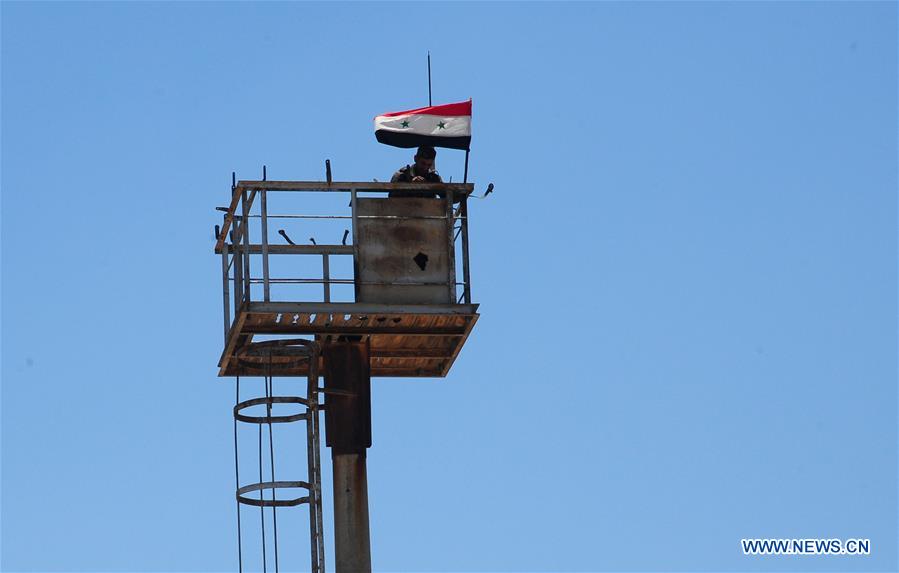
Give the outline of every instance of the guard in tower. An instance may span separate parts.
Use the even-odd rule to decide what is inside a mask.
[[[420,146],[416,152],[413,165],[407,165],[395,172],[391,179],[392,183],[401,182],[418,182],[441,183],[442,179],[435,169],[436,151],[433,147],[427,146]]]
[[[391,179],[391,183],[442,183],[442,179],[434,168],[436,157],[436,150],[429,146],[420,146],[414,157],[414,163],[406,166],[395,172]],[[436,198],[436,194],[432,192],[418,191],[396,191],[389,192],[389,197],[411,197]]]

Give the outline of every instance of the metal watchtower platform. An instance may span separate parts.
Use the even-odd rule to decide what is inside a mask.
[[[260,376],[263,371],[237,358],[240,350],[262,335],[306,335],[321,343],[340,340],[366,340],[370,345],[370,376],[446,377],[479,316],[471,298],[468,247],[468,199],[473,190],[473,184],[300,181],[262,181],[233,182],[231,202],[225,213],[215,249],[222,261],[225,348],[219,362],[219,376]],[[269,212],[273,196],[304,194],[341,194],[348,199],[348,213],[310,214]],[[284,219],[348,224],[340,244],[295,244],[283,230],[273,237],[274,222]],[[277,276],[271,271],[273,259],[300,258],[321,260],[318,276]],[[331,268],[337,257],[352,257],[353,276],[332,277]],[[278,376],[307,376],[308,362],[292,366],[286,357]],[[291,285],[321,285],[320,296],[292,294],[282,288]],[[332,302],[334,285],[350,285],[353,289],[353,301]],[[274,294],[276,287],[286,294]]]
[[[234,414],[235,469],[239,563],[242,571],[240,506],[259,506],[263,571],[267,570],[266,528],[271,523],[275,572],[279,571],[277,509],[308,503],[312,572],[324,572],[319,413],[325,412],[326,445],[331,449],[333,487],[335,568],[338,573],[371,571],[366,454],[371,445],[371,376],[442,377],[448,373],[477,320],[477,305],[471,302],[469,259],[468,204],[473,184],[348,182],[332,182],[328,163],[328,181],[266,181],[232,181],[232,197],[217,235],[216,253],[221,254],[224,318],[224,350],[219,361],[219,376],[237,378]],[[275,427],[299,420],[306,423],[307,476],[281,476],[283,456],[275,465]],[[258,480],[247,484],[241,479],[238,427],[257,425]],[[242,400],[240,377],[263,378],[263,396]],[[313,236],[297,245],[284,228],[269,232],[285,220],[296,239],[310,231]],[[304,397],[290,380],[298,377],[308,380]],[[268,205],[293,198],[296,205],[270,210]],[[340,238],[330,244],[318,244],[314,236]],[[295,448],[286,449],[288,462],[295,458]],[[268,426],[267,453],[265,445],[263,426]],[[275,378],[287,377],[275,390]],[[318,402],[319,393],[325,393],[325,404]],[[297,488],[309,494],[297,497]],[[319,372],[325,384],[319,387]]]

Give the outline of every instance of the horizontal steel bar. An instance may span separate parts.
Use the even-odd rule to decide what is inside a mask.
[[[276,245],[270,244],[268,247],[269,254],[292,254],[315,255],[352,255],[354,250],[352,245]],[[250,244],[247,250],[251,254],[262,254],[262,244]],[[233,245],[227,244],[229,254],[233,251]]]
[[[357,215],[357,219],[392,219],[407,220],[430,219],[445,220],[447,216],[426,216],[428,215],[417,216],[411,215],[407,216],[387,215]],[[352,219],[351,215],[347,216],[331,215],[267,215],[267,219],[323,219],[327,220],[332,219],[343,219],[345,220]],[[248,218],[261,218],[261,215],[249,215]],[[460,220],[462,216],[453,216],[454,220]]]
[[[430,219],[439,220],[446,220],[446,216],[423,215],[419,216],[406,216],[384,215],[357,215],[357,219],[385,219],[408,220]]]
[[[242,309],[249,313],[273,313],[290,314],[313,313],[352,314],[377,315],[411,314],[472,315],[477,312],[479,304],[390,304],[368,303],[332,303],[310,302],[250,302]]]
[[[269,278],[269,282],[273,284],[323,284],[326,282],[329,284],[354,284],[352,279],[332,279],[325,281],[322,279],[306,279],[302,278],[292,279],[283,279]],[[250,281],[254,284],[260,284],[264,279],[256,278],[251,278]]]
[[[279,191],[323,191],[350,192],[354,190],[358,192],[403,190],[408,191],[451,191],[455,194],[470,194],[474,188],[474,183],[399,183],[377,182],[333,182],[329,183],[325,181],[260,181],[239,181],[236,189]]]
[[[370,356],[373,358],[423,358],[444,359],[451,358],[453,349],[441,349],[370,349]]]
[[[268,282],[272,284],[354,284],[373,286],[446,286],[448,282],[385,282],[363,281],[355,281],[352,279],[331,279],[326,281],[323,279],[312,279],[300,278],[294,279],[284,278],[280,279],[274,278],[269,278]],[[251,284],[262,284],[265,278],[249,278]],[[455,282],[455,286],[464,286],[465,282]]]
[[[267,219],[352,219],[351,215],[346,216],[332,215],[267,215]],[[250,215],[249,218],[261,218],[261,215]]]
[[[466,327],[422,327],[396,326],[374,326],[367,323],[358,326],[346,325],[327,326],[323,325],[297,324],[282,324],[278,323],[257,325],[245,324],[242,329],[242,334],[333,334],[342,335],[377,334],[419,336],[466,336]]]

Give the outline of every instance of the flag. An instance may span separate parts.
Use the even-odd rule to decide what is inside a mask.
[[[472,102],[469,100],[465,102],[447,104],[384,114],[374,118],[375,135],[379,142],[396,147],[411,148],[424,145],[465,150],[469,150],[471,138],[471,124]]]

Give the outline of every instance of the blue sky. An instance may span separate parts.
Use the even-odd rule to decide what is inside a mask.
[[[271,179],[319,179],[329,157],[338,180],[385,180],[411,153],[375,143],[371,116],[427,103],[425,51],[433,53],[435,103],[474,99],[471,180],[497,191],[471,208],[472,282],[483,315],[447,380],[376,379],[373,384],[373,439],[369,467],[373,562],[378,571],[886,571],[897,570],[897,8],[895,3],[578,3],[574,4],[2,3],[2,570],[7,571],[220,571],[236,569],[231,428],[232,381],[215,377],[221,342],[221,289],[211,230],[229,196],[230,173],[256,180],[264,163]],[[743,537],[871,538],[868,557],[746,557],[738,544]],[[287,569],[305,569],[303,519],[297,519],[295,544],[281,542]],[[462,153],[446,150],[437,159],[443,177],[462,178]]]

